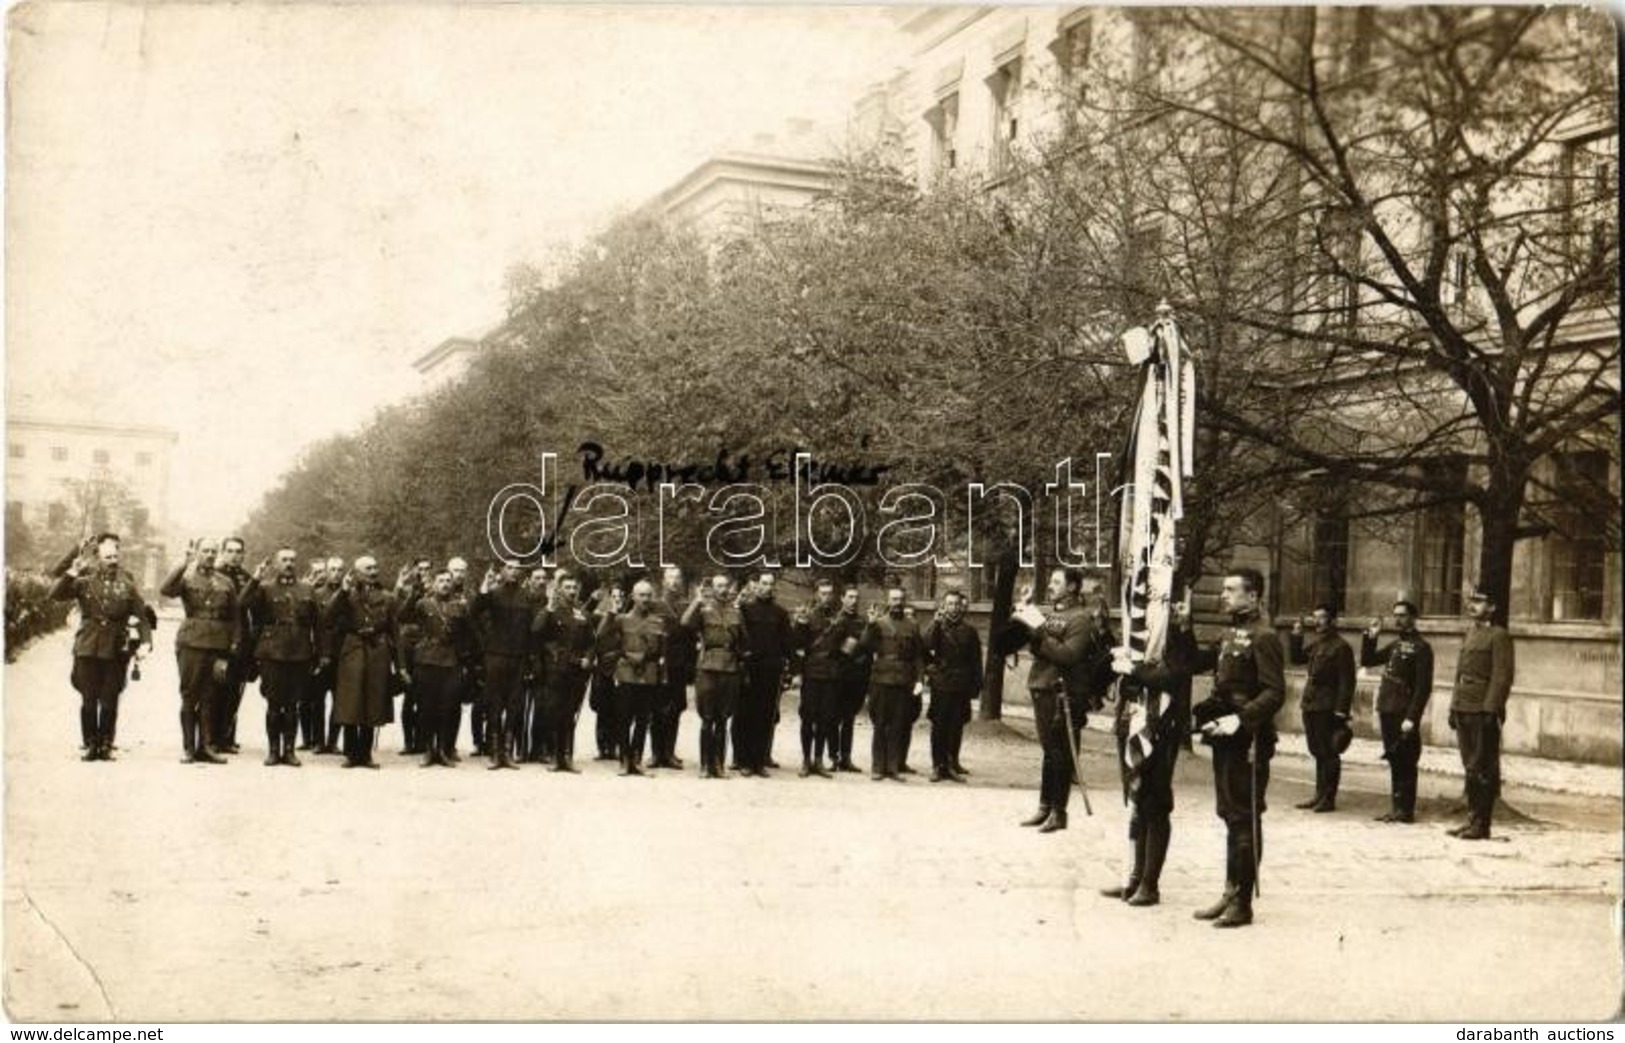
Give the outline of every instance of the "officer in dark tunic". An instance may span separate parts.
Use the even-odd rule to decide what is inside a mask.
[[[762,573],[756,579],[754,596],[739,603],[748,645],[745,682],[736,719],[735,755],[742,775],[767,777],[767,770],[772,764],[772,729],[777,714],[785,668],[794,651],[795,641],[788,612],[774,600],[776,577],[771,573]]]
[[[614,673],[617,719],[625,730],[621,745],[622,776],[639,776],[644,774],[640,764],[652,709],[663,685],[666,631],[664,618],[654,609],[654,589],[648,581],[638,581],[633,588],[631,609],[623,614],[608,614],[603,617],[596,641],[599,660],[607,663]]]
[[[701,719],[701,776],[707,778],[725,778],[729,719],[736,713],[741,690],[743,665],[748,647],[742,618],[736,604],[734,583],[723,574],[711,578],[709,590],[702,586],[681,620],[686,630],[698,633],[700,647],[696,675],[696,706]]]
[[[304,581],[311,590],[318,612],[317,668],[305,688],[303,699],[298,709],[299,726],[301,739],[296,749],[317,752],[324,743],[326,720],[326,696],[331,686],[331,663],[326,661],[324,654],[328,646],[325,634],[325,609],[337,589],[337,583],[328,583],[329,573],[326,556],[318,556],[311,564]]]
[[[620,745],[624,730],[616,717],[614,670],[612,664],[599,658],[589,684],[589,706],[595,714],[595,743],[598,751],[594,759],[598,761],[612,761],[620,759]],[[625,592],[618,586],[597,588],[588,599],[588,610],[594,621],[595,630],[600,629],[606,616],[623,612],[625,608]]]
[[[393,721],[392,678],[398,646],[397,607],[393,594],[380,585],[377,561],[368,555],[357,559],[353,570],[345,579],[330,608],[328,626],[331,657],[336,661],[335,718],[343,730],[344,768],[379,768],[372,756],[376,728]]]
[[[970,704],[980,694],[984,672],[981,640],[975,628],[964,620],[968,600],[960,590],[945,593],[941,610],[933,620],[925,636],[925,649],[930,696],[931,750],[933,767],[931,781],[964,782],[964,777],[957,771],[964,727]]]
[[[480,633],[483,656],[486,712],[486,738],[492,752],[491,770],[503,768],[518,769],[514,751],[523,722],[523,695],[531,642],[531,631],[538,605],[533,594],[521,585],[522,569],[517,563],[507,562],[495,578],[489,574],[471,605],[471,614]]]
[[[433,578],[431,560],[419,557],[411,565],[403,566],[397,576],[394,594],[400,612],[398,635],[399,640],[398,665],[402,674],[411,674],[414,669],[419,632],[416,624],[405,611],[406,606],[425,597]],[[427,743],[420,727],[421,705],[417,686],[408,683],[402,693],[400,719],[403,743],[400,755],[422,755]]]
[[[54,582],[50,595],[57,600],[77,600],[80,620],[74,643],[71,682],[81,696],[81,734],[86,748],[82,761],[111,760],[119,697],[126,684],[126,669],[132,654],[142,656],[151,652],[152,640],[146,605],[132,576],[119,567],[119,538],[112,533],[102,533],[94,541],[96,564],[90,565],[82,555],[75,553],[69,566]],[[133,618],[137,629],[137,648],[131,650],[127,626]]]
[[[1295,806],[1319,813],[1334,812],[1341,775],[1341,761],[1337,741],[1339,731],[1347,730],[1355,689],[1355,668],[1353,650],[1337,632],[1335,608],[1325,602],[1315,608],[1311,616],[1312,632],[1306,636],[1301,622],[1295,623],[1289,636],[1290,657],[1293,664],[1307,664],[1301,703],[1305,740],[1316,766],[1316,785],[1313,797]]]
[[[1364,667],[1384,666],[1376,701],[1385,758],[1389,764],[1391,783],[1391,804],[1389,812],[1376,817],[1379,822],[1414,823],[1417,788],[1417,772],[1421,749],[1420,722],[1430,698],[1433,684],[1433,651],[1417,629],[1418,610],[1414,603],[1403,599],[1395,601],[1392,612],[1398,635],[1395,640],[1378,649],[1381,621],[1374,618],[1362,638],[1360,665]]]
[[[802,665],[799,709],[802,761],[801,776],[817,775],[831,777],[822,764],[824,749],[828,748],[833,766],[839,760],[836,729],[839,718],[840,672],[840,631],[833,628],[839,614],[832,580],[817,581],[814,604],[801,606],[793,616],[792,624]]]
[[[1190,673],[1195,647],[1184,617],[1177,617],[1169,630],[1160,662],[1133,662],[1124,654],[1113,659],[1112,669],[1122,676],[1118,687],[1114,733],[1125,796],[1130,808],[1129,838],[1134,851],[1128,879],[1121,885],[1102,890],[1105,896],[1123,899],[1130,907],[1148,907],[1160,903],[1160,879],[1171,838],[1171,814],[1174,807],[1173,779],[1178,756],[1188,732],[1190,717]]]
[[[305,690],[320,669],[319,654],[322,647],[321,615],[315,591],[296,576],[297,554],[289,547],[278,549],[275,558],[275,577],[268,586],[264,583],[268,565],[263,562],[248,579],[243,592],[243,609],[251,632],[257,634],[255,649],[261,693],[266,703],[267,766],[282,765],[301,766],[295,750],[298,727],[297,709],[306,702]]]
[[[523,706],[518,733],[518,756],[522,761],[532,763],[550,763],[553,759],[552,733],[541,707],[546,682],[545,671],[546,665],[533,639],[525,673],[526,680],[523,691]],[[544,612],[549,603],[549,581],[545,568],[532,568],[525,580],[525,588],[537,613]],[[536,616],[532,615],[533,628]]]
[[[1269,767],[1277,742],[1274,717],[1284,702],[1283,650],[1278,636],[1261,614],[1260,601],[1265,581],[1257,570],[1242,567],[1224,577],[1220,601],[1232,619],[1219,646],[1194,653],[1193,673],[1215,672],[1211,694],[1192,713],[1212,751],[1217,815],[1225,822],[1227,865],[1225,891],[1217,903],[1194,914],[1198,919],[1211,920],[1218,927],[1237,927],[1252,923],[1252,899],[1263,848],[1262,815],[1266,808]]]
[[[175,638],[182,705],[179,718],[183,734],[183,763],[225,763],[214,749],[215,705],[224,698],[231,660],[237,655],[241,638],[241,617],[235,586],[214,568],[220,545],[212,539],[205,539],[188,548],[186,560],[172,571],[160,588],[161,595],[180,599],[186,616]]]
[[[651,718],[651,767],[679,769],[684,766],[676,751],[682,713],[686,712],[688,687],[695,679],[697,648],[696,634],[684,628],[682,622],[687,606],[683,572],[678,566],[667,566],[663,571],[661,592],[653,607],[663,617],[667,629],[666,648],[666,677]]]
[[[474,626],[472,639],[474,647],[473,663],[464,669],[461,675],[457,705],[451,710],[441,751],[442,757],[453,765],[461,760],[456,748],[462,721],[463,706],[468,705],[476,709],[483,705],[481,694],[483,665],[480,650],[481,637],[478,628]],[[467,580],[468,565],[465,559],[454,556],[448,560],[447,569],[451,578],[451,597],[460,602],[465,609],[471,609],[472,599]],[[483,743],[483,709],[478,714],[470,712],[471,736],[478,752],[486,749]]]
[[[338,755],[340,728],[336,718],[336,709],[328,697],[336,691],[336,666],[329,653],[332,646],[329,629],[329,611],[342,585],[346,567],[344,559],[334,556],[326,559],[324,572],[320,581],[312,584],[321,614],[322,640],[322,660],[327,665],[319,669],[314,683],[315,695],[313,713],[315,752],[320,755]]]
[[[852,759],[853,739],[856,719],[866,701],[870,663],[868,654],[860,645],[866,622],[859,612],[860,591],[855,587],[847,587],[842,593],[840,607],[827,635],[828,643],[837,650],[838,675],[836,714],[829,752],[836,771],[854,773],[862,772]]]
[[[1038,810],[1021,824],[1048,834],[1068,828],[1067,811],[1076,768],[1074,755],[1091,702],[1108,682],[1111,638],[1100,607],[1082,604],[1084,577],[1081,571],[1069,568],[1052,570],[1045,593],[1050,606],[1046,612],[1028,604],[1020,613],[1032,618],[1018,625],[1025,627],[1025,645],[1032,655],[1027,684],[1042,749],[1040,800]]]
[[[454,766],[451,750],[455,744],[464,678],[471,671],[478,652],[467,602],[455,595],[450,570],[442,570],[431,578],[428,593],[420,593],[414,588],[400,609],[401,624],[414,626],[417,637],[415,654],[411,665],[400,664],[417,707],[419,735],[424,753],[422,767]]]
[[[552,601],[533,620],[533,629],[542,661],[543,684],[539,712],[545,724],[555,772],[579,773],[573,762],[576,726],[586,691],[595,669],[596,623],[579,604],[579,580],[560,572],[554,580]]]
[[[1475,586],[1465,606],[1471,621],[1460,648],[1448,721],[1455,733],[1464,771],[1469,817],[1465,823],[1448,831],[1452,835],[1471,842],[1491,837],[1491,818],[1500,787],[1501,730],[1505,720],[1507,702],[1515,674],[1514,642],[1506,629],[1493,621],[1497,603],[1486,590]]]
[[[241,638],[238,652],[228,665],[228,677],[222,700],[217,704],[215,731],[221,753],[238,754],[237,720],[246,684],[255,679],[256,664],[253,653],[258,636],[251,628],[249,620],[245,617],[241,622]],[[216,571],[231,581],[238,597],[240,612],[249,574],[243,565],[246,552],[245,543],[239,536],[223,539]]]
[[[887,590],[887,606],[883,613],[878,606],[871,607],[861,644],[873,658],[869,679],[868,710],[873,729],[871,779],[902,781],[903,732],[908,726],[909,701],[922,677],[924,653],[923,640],[916,623],[905,614],[906,592],[900,587],[894,586]]]

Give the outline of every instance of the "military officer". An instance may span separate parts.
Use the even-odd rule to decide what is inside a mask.
[[[579,580],[561,571],[554,579],[552,601],[533,620],[533,631],[541,651],[543,684],[539,714],[545,723],[555,772],[579,773],[574,764],[574,740],[578,715],[595,666],[596,626],[579,602]]]
[[[676,566],[666,566],[662,573],[662,590],[654,605],[656,611],[663,617],[667,629],[666,648],[666,678],[651,719],[651,767],[681,769],[684,763],[676,754],[681,716],[687,710],[687,688],[695,679],[697,648],[696,635],[683,626],[682,620],[687,611],[683,570]]]
[[[1492,595],[1482,587],[1473,588],[1465,606],[1471,622],[1464,637],[1458,659],[1448,721],[1455,734],[1464,769],[1469,820],[1448,832],[1463,840],[1476,841],[1490,838],[1493,808],[1499,793],[1501,732],[1506,717],[1506,706],[1515,674],[1514,642],[1506,629],[1493,621],[1497,605]]]
[[[329,661],[327,668],[319,673],[316,682],[318,697],[314,715],[318,745],[316,752],[320,755],[335,755],[339,753],[340,726],[337,720],[336,702],[330,702],[328,696],[336,692],[336,663]],[[329,649],[331,645],[327,615],[342,585],[346,572],[346,563],[342,557],[332,556],[326,560],[325,579],[319,584],[314,584],[318,599],[318,605],[322,613],[323,649]],[[324,652],[324,658],[332,658]]]
[[[532,594],[521,585],[523,568],[516,562],[504,562],[499,573],[487,575],[471,605],[471,615],[481,635],[486,701],[486,738],[491,751],[491,770],[519,768],[513,752],[522,725],[524,678],[530,663],[531,630],[538,607]]]
[[[540,656],[533,640],[525,676],[526,680],[523,692],[523,707],[517,732],[517,756],[522,762],[547,763],[553,759],[551,730],[541,707],[545,684],[545,661]],[[531,568],[524,580],[524,587],[535,610],[532,617],[532,627],[537,614],[545,610],[549,604],[549,577],[544,567]]]
[[[1126,798],[1131,808],[1128,836],[1133,847],[1132,867],[1124,884],[1102,890],[1105,896],[1123,899],[1131,907],[1148,907],[1160,903],[1160,877],[1171,838],[1171,813],[1174,806],[1173,777],[1183,739],[1188,735],[1190,716],[1190,670],[1195,645],[1177,604],[1160,662],[1134,662],[1125,654],[1113,656],[1112,669],[1121,675],[1113,730]],[[1131,744],[1138,756],[1129,756]]]
[[[1215,672],[1210,696],[1192,712],[1212,750],[1217,815],[1224,821],[1227,833],[1227,867],[1225,891],[1217,903],[1194,914],[1227,929],[1252,923],[1252,902],[1263,845],[1262,814],[1265,810],[1270,765],[1276,745],[1275,715],[1284,701],[1283,651],[1278,635],[1261,614],[1260,603],[1264,585],[1261,573],[1245,566],[1234,570],[1223,579],[1221,601],[1232,621],[1218,647],[1195,652],[1192,673]]]
[[[463,678],[471,669],[478,652],[467,602],[455,595],[451,571],[443,570],[432,576],[427,592],[411,590],[399,613],[403,624],[415,627],[418,640],[412,665],[401,664],[418,709],[419,739],[424,752],[422,767],[451,766],[456,762],[448,755],[455,743]]]
[[[372,756],[376,727],[393,722],[391,680],[398,646],[397,607],[392,593],[380,586],[378,561],[370,556],[357,557],[352,571],[346,575],[328,613],[329,656],[336,662],[334,718],[343,727],[345,768],[379,768]]]
[[[320,672],[321,620],[315,591],[296,576],[297,554],[292,548],[284,547],[275,552],[275,578],[268,587],[264,582],[271,563],[262,562],[248,579],[243,592],[243,607],[251,632],[258,635],[255,647],[261,693],[266,702],[267,765],[301,766],[294,748],[297,737],[297,709],[306,702],[305,691],[315,673]]]
[[[237,737],[237,719],[246,684],[254,678],[255,663],[253,653],[257,637],[245,617],[242,621],[242,635],[238,654],[230,661],[228,680],[224,690],[224,697],[217,706],[215,731],[221,752],[232,754],[239,752]],[[218,572],[232,582],[239,600],[239,612],[249,576],[243,564],[246,552],[245,542],[239,537],[233,536],[222,540],[217,567]]]
[[[595,715],[595,739],[598,752],[594,759],[600,761],[619,760],[621,740],[624,730],[616,716],[615,686],[613,664],[600,658],[590,681],[589,704]],[[617,585],[595,589],[588,601],[589,611],[594,620],[595,632],[602,627],[604,619],[609,615],[620,615],[625,609],[625,591]]]
[[[831,627],[830,642],[838,651],[838,676],[836,716],[830,751],[837,772],[860,773],[852,758],[853,739],[856,719],[866,700],[870,663],[868,655],[861,647],[861,639],[866,624],[859,612],[860,591],[850,586],[843,590],[839,610]]]
[[[756,577],[753,597],[741,600],[739,609],[744,624],[748,648],[745,682],[736,719],[735,756],[742,774],[766,778],[768,768],[776,766],[772,757],[773,729],[777,717],[784,673],[795,646],[789,613],[775,601],[776,574],[764,571]]]
[[[1433,682],[1433,651],[1417,629],[1418,612],[1415,603],[1400,598],[1393,606],[1392,613],[1398,637],[1379,649],[1377,645],[1382,620],[1373,618],[1362,639],[1360,662],[1361,667],[1384,666],[1376,701],[1385,758],[1389,764],[1391,783],[1391,810],[1377,817],[1378,822],[1414,823],[1417,788],[1417,769],[1421,751],[1420,722],[1431,694]]]
[[[416,622],[404,612],[406,605],[426,597],[433,580],[433,568],[431,559],[417,558],[411,565],[403,566],[397,576],[394,594],[398,607],[402,610],[399,620],[399,667],[404,672],[410,674],[415,667],[416,651],[419,635]],[[426,738],[420,726],[421,708],[418,685],[408,685],[402,695],[400,720],[403,740],[401,755],[422,755],[427,747]]]
[[[631,609],[623,614],[605,614],[599,628],[596,643],[599,658],[612,669],[615,682],[616,717],[625,730],[620,750],[623,776],[640,776],[644,774],[640,764],[652,708],[664,680],[665,639],[665,620],[654,610],[655,588],[646,580],[639,580],[633,588]]]
[[[725,778],[729,718],[736,714],[741,688],[741,674],[748,646],[741,615],[735,604],[735,589],[732,580],[723,574],[711,577],[709,589],[702,585],[680,621],[688,632],[698,632],[700,648],[696,676],[696,705],[702,722],[700,740],[701,776],[707,778]]]
[[[871,606],[861,644],[872,657],[868,697],[869,716],[873,727],[871,779],[902,781],[903,730],[908,727],[908,702],[920,681],[924,664],[923,640],[916,623],[905,614],[906,593],[901,586],[894,585],[887,590],[887,604],[884,612],[877,606]]]
[[[968,601],[962,591],[952,590],[945,594],[941,610],[932,621],[924,639],[930,695],[931,747],[933,767],[931,781],[965,781],[957,769],[964,726],[970,703],[979,695],[983,681],[983,661],[980,637],[974,627],[964,620]]]
[[[1045,589],[1050,608],[1047,613],[1028,603],[1017,616],[1026,628],[1026,644],[1033,657],[1027,682],[1042,749],[1040,803],[1036,812],[1021,824],[1049,834],[1067,828],[1067,811],[1076,768],[1074,754],[1092,699],[1107,684],[1101,673],[1109,671],[1111,639],[1100,607],[1083,605],[1084,574],[1076,568],[1053,569]]]
[[[802,657],[802,676],[799,711],[802,760],[801,776],[817,775],[831,777],[822,764],[824,750],[828,747],[832,766],[839,761],[837,728],[840,712],[841,630],[834,626],[839,615],[833,582],[824,578],[816,583],[814,604],[798,609],[792,621],[797,645]]]
[[[81,696],[81,732],[86,748],[82,761],[114,760],[111,751],[119,696],[125,686],[127,665],[131,654],[127,625],[132,618],[137,622],[137,646],[132,653],[139,658],[151,652],[152,641],[146,606],[133,577],[119,567],[119,537],[105,532],[94,539],[95,563],[93,567],[84,554],[76,554],[64,573],[55,580],[50,595],[57,600],[77,600],[81,620],[74,642],[71,682]]]
[[[483,666],[479,653],[480,635],[477,626],[472,633],[475,652],[472,666],[463,670],[459,684],[457,704],[450,709],[449,718],[445,723],[447,737],[442,746],[441,753],[444,759],[456,765],[461,759],[456,747],[462,721],[462,706],[473,705],[470,716],[471,738],[479,752],[486,750],[484,743],[482,698],[480,694],[483,684],[482,672]],[[471,608],[472,596],[468,589],[468,563],[463,557],[454,556],[447,561],[447,570],[451,578],[452,597],[462,603],[465,609]]]
[[[1313,797],[1295,806],[1319,813],[1334,812],[1341,775],[1341,760],[1337,743],[1338,732],[1348,730],[1355,686],[1355,670],[1353,650],[1337,632],[1335,608],[1329,603],[1322,603],[1314,609],[1310,618],[1312,632],[1306,637],[1302,621],[1295,622],[1289,637],[1289,650],[1292,663],[1308,665],[1300,702],[1306,743],[1316,765],[1316,786]]]
[[[183,763],[225,763],[214,749],[215,706],[224,696],[230,661],[237,655],[241,638],[241,618],[236,590],[232,582],[215,570],[220,543],[208,537],[189,546],[185,560],[171,572],[159,589],[163,596],[180,599],[186,616],[175,638],[182,704],[180,719],[183,736]]]

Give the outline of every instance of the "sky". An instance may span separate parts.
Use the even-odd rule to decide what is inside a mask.
[[[503,318],[503,274],[516,262],[540,262],[653,196],[711,155],[806,117],[838,128],[856,95],[891,69],[896,40],[877,8],[487,5],[144,5],[86,2],[12,7],[8,71],[6,326],[7,409],[36,415],[171,427],[177,431],[170,514],[178,537],[235,527],[311,441],[360,426],[381,405],[409,397],[419,385],[409,361],[449,336],[479,333]]]

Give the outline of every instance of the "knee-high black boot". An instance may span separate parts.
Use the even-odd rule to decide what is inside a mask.
[[[1137,891],[1128,898],[1128,905],[1139,907],[1154,905],[1160,902],[1160,876],[1165,860],[1171,836],[1171,820],[1165,815],[1150,818],[1143,822],[1141,832],[1144,849],[1143,872]]]
[[[277,708],[268,704],[265,713],[265,727],[267,738],[267,756],[263,763],[267,766],[274,766],[280,763],[281,757],[280,745],[282,735],[281,716]]]

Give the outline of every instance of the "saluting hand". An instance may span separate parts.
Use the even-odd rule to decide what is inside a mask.
[[[1380,633],[1382,626],[1382,621],[1380,617],[1373,617],[1370,621],[1367,627],[1367,633],[1372,637],[1376,637]]]
[[[262,581],[265,577],[270,565],[269,559],[264,559],[254,568],[253,577],[256,581]]]
[[[868,607],[867,618],[870,623],[878,622],[882,615],[882,611],[879,605],[872,605]]]

